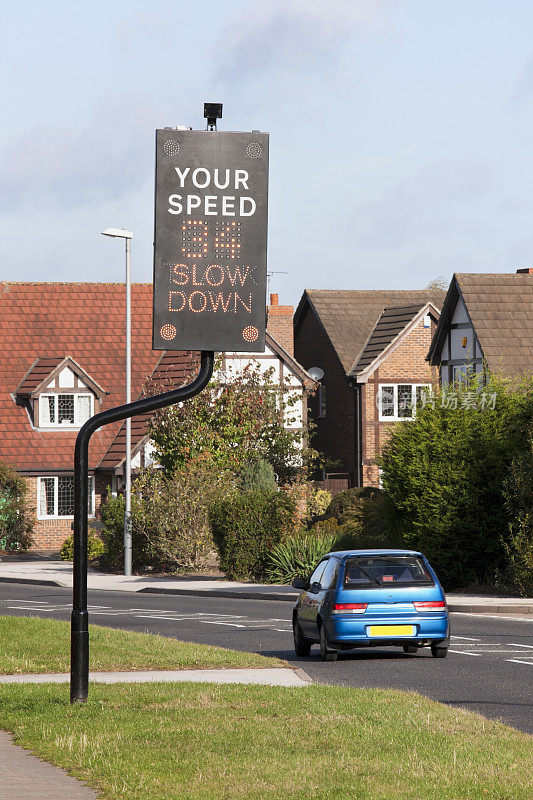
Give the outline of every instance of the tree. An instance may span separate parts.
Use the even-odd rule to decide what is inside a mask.
[[[26,505],[25,499],[27,492],[27,485],[23,478],[13,469],[6,464],[0,462],[0,550],[12,551],[28,549],[32,542],[33,520]]]
[[[490,580],[503,568],[506,560],[505,542],[509,535],[510,507],[505,504],[505,486],[513,461],[527,447],[529,427],[533,416],[533,384],[531,380],[515,385],[493,376],[486,386],[472,386],[467,390],[442,391],[417,412],[415,421],[398,424],[383,450],[381,460],[383,485],[387,495],[388,525],[406,546],[424,551],[449,588]]]
[[[239,477],[248,462],[256,460],[257,455],[272,466],[279,482],[285,482],[306,470],[315,453],[307,445],[306,431],[288,429],[286,425],[296,424],[295,407],[302,395],[295,391],[288,393],[286,388],[273,380],[273,369],[262,372],[257,362],[252,362],[235,375],[224,373],[219,366],[209,386],[189,401],[163,409],[155,414],[150,425],[150,436],[155,448],[154,456],[168,477],[199,456],[211,460],[215,466]]]

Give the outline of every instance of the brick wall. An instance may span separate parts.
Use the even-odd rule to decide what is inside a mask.
[[[37,520],[37,495],[38,477],[24,476],[28,486],[27,503],[35,519],[33,534],[34,542],[32,550],[59,550],[64,542],[72,532],[73,517]],[[110,483],[110,477],[97,475],[95,482],[95,519],[99,518],[101,504],[107,493],[107,487]]]
[[[309,415],[316,425],[316,434],[310,444],[323,453],[331,460],[340,461],[340,466],[333,471],[355,473],[355,392],[349,385],[345,372],[331,343],[312,310],[308,307],[295,335],[295,358],[305,368],[320,367],[325,373],[321,382],[326,388],[326,418],[318,418],[318,404],[316,395],[309,399]]]
[[[376,460],[395,426],[399,424],[409,424],[405,422],[397,422],[379,421],[379,410],[375,401],[380,383],[431,383],[436,389],[438,385],[438,368],[430,366],[425,360],[436,325],[432,322],[430,328],[424,328],[422,320],[380,365],[373,374],[363,389],[364,398],[363,409],[364,428],[363,433],[363,485],[379,486],[379,470]]]
[[[289,355],[294,356],[293,314],[294,310],[293,306],[280,306],[278,302],[278,294],[270,294],[270,304],[267,308],[267,330],[272,336],[286,351]]]

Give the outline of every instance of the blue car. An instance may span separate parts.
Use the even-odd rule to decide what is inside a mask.
[[[444,592],[435,573],[422,553],[416,551],[384,550],[358,550],[331,552],[323,558],[309,579],[296,578],[291,585],[302,590],[293,610],[294,647],[297,656],[304,657],[309,656],[312,644],[318,643],[323,661],[336,661],[338,651],[362,647],[401,646],[405,653],[416,654],[419,648],[430,646],[433,658],[446,658],[449,642],[449,619]]]

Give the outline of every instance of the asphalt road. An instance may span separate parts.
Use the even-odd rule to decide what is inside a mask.
[[[461,613],[452,614],[452,640],[446,660],[432,659],[429,649],[423,649],[414,657],[394,648],[358,650],[340,654],[337,662],[322,663],[315,646],[307,659],[296,659],[292,648],[291,613],[293,604],[288,602],[92,591],[89,595],[90,623],[169,636],[185,640],[282,657],[301,668],[316,682],[360,687],[391,687],[415,691],[450,705],[467,708],[490,718],[498,719],[526,732],[533,733],[533,622]],[[71,593],[68,589],[16,584],[0,584],[0,614],[45,616],[66,620],[70,619]]]

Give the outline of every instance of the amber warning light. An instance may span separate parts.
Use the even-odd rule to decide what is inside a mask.
[[[266,270],[268,178],[268,133],[197,131],[165,129],[156,131],[156,164],[153,347],[159,349],[263,352],[265,344]]]

